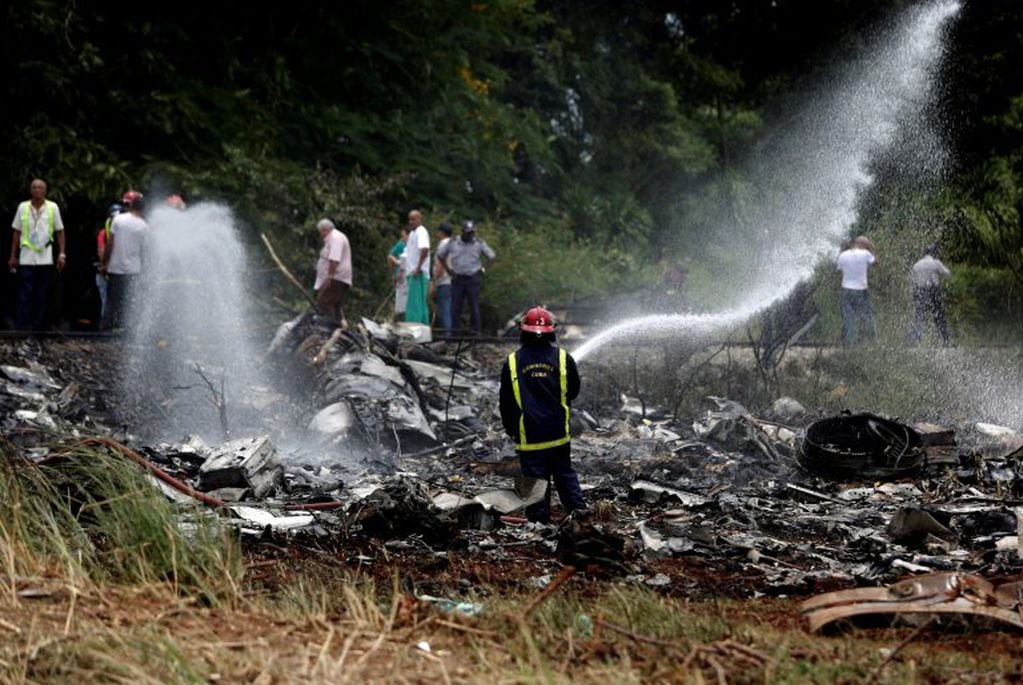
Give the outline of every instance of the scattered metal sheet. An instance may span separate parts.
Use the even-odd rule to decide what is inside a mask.
[[[487,509],[491,509],[503,514],[521,511],[530,505],[540,502],[546,494],[546,482],[536,479],[518,478],[516,489],[502,489],[489,491],[478,494],[474,499],[484,505]]]
[[[230,506],[231,511],[245,521],[255,524],[261,529],[268,527],[274,530],[282,531],[293,530],[311,525],[315,520],[314,515],[305,513],[297,514],[278,515],[264,509],[240,505]]]
[[[982,435],[998,439],[1010,439],[1018,436],[1019,434],[1011,428],[994,424],[979,422],[974,425],[976,431]]]
[[[46,402],[46,396],[40,392],[31,390],[9,381],[2,386],[4,392],[9,395],[35,404],[40,405]]]
[[[418,377],[431,379],[445,388],[450,386],[462,390],[473,389],[480,384],[480,380],[475,380],[458,371],[453,372],[452,368],[426,362],[409,359],[405,361]]]
[[[412,322],[396,322],[393,326],[394,333],[400,338],[406,339],[418,344],[423,344],[432,342],[432,333],[430,325]]]
[[[308,425],[308,429],[324,436],[331,437],[346,435],[356,422],[355,415],[347,401],[339,401],[325,407],[316,414]]]
[[[20,385],[43,390],[59,390],[63,387],[54,381],[49,375],[45,368],[37,364],[33,364],[30,368],[26,368],[9,365],[0,365],[0,371],[9,379]]]
[[[710,501],[707,497],[654,483],[646,480],[637,480],[630,485],[630,499],[637,501],[642,501],[653,504],[666,503],[674,500],[687,507],[694,507],[703,505]]]
[[[887,587],[861,588],[822,594],[801,603],[801,611],[807,619],[811,630],[816,631],[837,620],[872,614],[963,614],[989,617],[1023,628],[1023,617],[1020,612],[1022,580],[1018,578],[996,584],[982,577],[970,574],[938,572],[907,578]]]
[[[216,449],[210,457],[199,469],[199,489],[207,491],[223,488],[240,488],[249,489],[255,499],[260,499],[283,481],[283,472],[276,449],[267,436],[253,438],[241,439],[225,443]]]

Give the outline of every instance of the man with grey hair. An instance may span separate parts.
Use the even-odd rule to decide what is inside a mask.
[[[314,289],[317,293],[316,302],[319,312],[346,329],[347,323],[344,314],[343,307],[348,291],[352,284],[352,264],[350,244],[345,234],[338,230],[331,220],[324,218],[319,221],[316,226],[323,241],[316,268],[316,278]]]
[[[13,271],[17,269],[19,283],[17,300],[16,327],[22,330],[41,330],[45,327],[49,288],[53,275],[53,266],[60,272],[64,269],[66,259],[64,227],[59,208],[54,202],[46,199],[47,185],[43,180],[36,178],[30,183],[30,199],[19,204],[12,223],[13,233],[8,267]],[[58,254],[54,255],[53,242],[57,242]]]

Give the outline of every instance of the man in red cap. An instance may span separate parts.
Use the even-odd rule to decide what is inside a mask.
[[[549,522],[550,480],[554,483],[563,506],[568,513],[586,508],[577,476],[571,465],[570,404],[579,394],[580,380],[574,358],[555,344],[555,325],[552,314],[542,307],[535,307],[527,312],[520,325],[521,348],[509,355],[502,369],[500,389],[500,412],[505,430],[515,443],[523,477],[546,481],[548,485],[544,500],[525,509],[528,519],[545,523]]]

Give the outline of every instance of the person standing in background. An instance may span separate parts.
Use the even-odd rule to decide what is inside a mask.
[[[408,298],[405,321],[429,325],[430,321],[427,299],[428,285],[430,278],[430,239],[428,231],[423,225],[421,212],[412,209],[408,216],[409,235],[406,246],[404,263],[408,288]]]
[[[837,269],[842,273],[841,288],[841,304],[843,317],[842,334],[843,345],[852,346],[862,339],[876,340],[876,329],[868,289],[868,268],[878,263],[875,251],[869,239],[864,236],[855,238],[850,248],[842,251],[837,260]]]
[[[108,298],[106,314],[101,323],[101,329],[108,330],[123,327],[127,322],[127,312],[134,305],[143,267],[142,256],[148,232],[148,225],[142,216],[143,195],[139,191],[129,190],[123,194],[121,203],[125,210],[114,218],[111,224],[111,231],[105,246],[101,267],[102,272],[108,276]]]
[[[331,220],[324,218],[317,223],[317,228],[323,241],[323,246],[318,256],[314,289],[317,293],[316,302],[320,314],[330,319],[344,329],[347,328],[343,307],[348,292],[351,287],[353,278],[351,249],[347,236],[340,231]]]
[[[470,335],[481,335],[480,303],[479,298],[484,270],[483,263],[484,258],[491,261],[496,258],[495,252],[482,240],[477,237],[475,222],[468,220],[462,223],[462,234],[460,239],[449,241],[444,247],[443,251],[438,253],[438,257],[450,264],[452,275],[452,313],[453,329],[457,331],[462,330],[462,304],[468,300],[470,319]]]
[[[18,290],[16,316],[16,329],[40,331],[45,328],[49,291],[55,265],[58,272],[62,272],[66,264],[64,227],[59,207],[47,198],[48,186],[42,179],[34,179],[30,185],[30,199],[19,204],[12,223],[13,235],[8,266],[12,271],[18,270]],[[58,246],[58,253],[55,261],[52,248],[55,239]]]
[[[925,318],[931,316],[945,346],[950,345],[950,339],[941,290],[941,280],[951,276],[951,272],[937,257],[939,250],[937,243],[926,247],[922,258],[913,265],[911,275],[914,287],[914,320],[910,335],[911,342],[915,344],[920,342]]]
[[[451,239],[452,229],[450,223],[444,222],[438,228],[439,239],[438,246],[438,256],[435,261],[431,288],[436,294],[436,306],[440,321],[444,336],[450,336],[453,332],[452,303],[452,278],[446,261],[439,256]]]
[[[108,211],[108,217],[104,225],[97,234],[97,257],[95,282],[100,299],[100,322],[106,314],[108,295],[108,283],[107,276],[102,270],[102,264],[106,245],[110,236],[113,219],[124,209],[120,203],[112,203]]]
[[[404,268],[404,260],[409,232],[407,227],[402,226],[399,230],[400,238],[392,247],[388,256],[388,261],[392,268],[392,277],[394,284],[394,314],[393,321],[404,320],[407,305],[408,293],[408,286]]]

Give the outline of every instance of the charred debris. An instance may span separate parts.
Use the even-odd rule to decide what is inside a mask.
[[[431,343],[426,328],[364,321],[352,331],[332,329],[315,317],[305,316],[281,325],[263,360],[280,378],[277,402],[291,408],[283,428],[277,410],[263,409],[268,424],[218,440],[191,434],[174,441],[144,441],[119,417],[131,412],[117,405],[93,347],[71,340],[58,353],[35,341],[5,342],[0,362],[0,404],[11,458],[24,463],[55,458],[58,445],[103,435],[151,472],[154,485],[185,506],[207,508],[251,541],[350,548],[352,563],[367,563],[367,549],[430,559],[456,551],[496,561],[525,554],[558,560],[581,571],[697,593],[704,589],[685,569],[699,566],[703,575],[746,579],[726,586],[737,596],[785,596],[895,583],[911,574],[932,574],[936,590],[875,587],[869,597],[834,593],[804,608],[819,626],[862,602],[904,612],[937,595],[955,603],[972,602],[1007,609],[1016,586],[984,580],[1010,578],[1020,573],[1020,515],[1023,510],[1023,436],[1008,428],[981,423],[955,426],[907,425],[894,418],[866,414],[817,417],[786,397],[760,417],[728,398],[708,397],[706,411],[683,420],[625,397],[620,406],[573,412],[573,456],[590,508],[585,515],[550,527],[524,521],[522,509],[544,495],[543,488],[526,492],[517,479],[517,460],[497,418],[497,369],[506,348]]]

